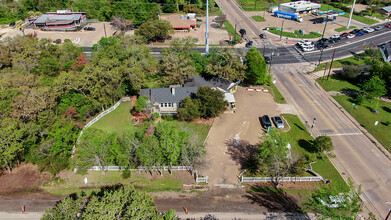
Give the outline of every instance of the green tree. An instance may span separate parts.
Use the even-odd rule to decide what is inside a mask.
[[[194,120],[199,117],[200,117],[199,107],[199,103],[200,104],[198,99],[192,99],[189,97],[184,97],[186,98],[182,100],[180,104],[180,107],[176,110],[178,111],[177,116],[178,119],[186,121],[190,121]]]
[[[246,57],[246,61],[245,63],[247,68],[246,69],[246,79],[245,79],[247,83],[255,85],[262,85],[268,82],[270,79],[267,75],[267,66],[263,56],[262,56],[261,52],[254,47],[253,47],[247,52]]]
[[[218,90],[215,90],[207,86],[202,86],[198,88],[198,90],[196,96],[199,100],[199,110],[202,117],[206,118],[215,117],[222,113],[226,110],[228,103],[228,102],[224,100],[224,93]]]
[[[357,215],[361,210],[363,203],[360,198],[361,193],[362,193],[360,185],[357,189],[352,182],[349,178],[349,191],[342,194],[340,194],[341,189],[337,185],[333,184],[324,185],[320,188],[316,190],[308,197],[307,196],[307,201],[303,202],[304,211],[310,211],[316,214],[317,216],[329,219],[356,219]],[[332,198],[338,198],[343,201],[337,203],[337,207],[335,206],[329,206],[334,203],[332,202]]]
[[[289,144],[284,134],[280,134],[274,129],[270,129],[267,134],[266,138],[264,142],[258,145],[259,154],[258,154],[260,165],[260,170],[265,174],[269,176],[274,178],[275,187],[278,187],[281,179],[291,173],[294,168],[296,161],[292,156],[290,149],[288,148]]]
[[[90,129],[85,130],[82,136],[81,136],[79,144],[76,146],[77,150],[77,153],[75,157],[75,162],[78,168],[78,172],[83,173],[89,168],[93,166],[99,166],[103,175],[105,172],[105,168],[110,156],[110,149],[115,143],[115,139],[116,137],[114,133],[109,133],[92,128],[88,128]]]
[[[45,57],[39,60],[39,64],[35,71],[38,75],[54,76],[58,74],[59,72],[58,61],[52,58],[48,57]]]
[[[377,76],[373,76],[370,80],[366,81],[363,85],[363,90],[370,98],[379,97],[380,97],[386,94],[385,81],[381,79]]]
[[[177,53],[172,50],[163,50],[161,56],[162,54],[162,70],[165,74],[164,78],[165,84],[172,84],[183,83],[186,78],[195,74],[196,71],[194,66],[192,65],[192,61],[190,58],[183,56],[179,53]]]
[[[152,42],[167,39],[172,32],[173,32],[173,28],[171,24],[167,21],[161,20],[157,20],[159,21],[148,21],[144,23],[135,31],[135,35],[138,35],[144,37],[148,42]]]
[[[140,112],[144,110],[146,108],[147,104],[148,97],[146,96],[141,96],[137,99],[136,104],[136,108],[135,106],[136,111]]]
[[[6,167],[10,173],[15,163],[18,159],[21,160],[21,154],[23,150],[23,139],[25,132],[23,128],[20,128],[18,120],[9,118],[0,120],[0,167]]]
[[[136,190],[134,186],[128,185],[123,187],[116,186],[109,188],[103,189],[99,192],[95,193],[90,196],[86,196],[79,198],[76,196],[66,198],[57,204],[56,207],[46,210],[42,218],[44,220],[61,219],[93,219],[91,220],[98,219],[106,220],[117,219],[146,219],[161,220],[165,219],[170,220],[176,220],[175,211],[171,210],[168,211],[163,215],[158,212],[152,197]]]
[[[245,65],[241,61],[241,57],[243,57],[243,54],[237,52],[237,50],[232,48],[225,48],[218,51],[213,51],[208,55],[209,63],[206,68],[206,73],[211,76],[216,76],[227,79],[231,81],[242,81],[245,77]]]
[[[314,145],[316,149],[318,154],[320,154],[324,151],[328,153],[334,150],[334,146],[330,137],[323,135],[317,137],[314,142]]]

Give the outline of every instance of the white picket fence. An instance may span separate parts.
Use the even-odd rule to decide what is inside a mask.
[[[97,116],[88,123],[85,126],[80,133],[78,138],[77,143],[79,142],[79,139],[82,135],[85,129],[89,128],[91,126],[96,122],[106,115],[113,111],[124,101],[130,101],[130,97],[124,97],[120,99],[115,105],[104,111]]]
[[[320,176],[312,176],[310,177],[285,177],[281,178],[280,182],[308,182],[319,181],[323,181],[323,178]],[[240,181],[243,182],[272,182],[277,178],[275,177],[247,177],[241,176]]]
[[[172,167],[166,166],[151,166],[153,167],[140,166],[140,167],[133,169],[127,169],[130,171],[170,171],[168,172],[177,171],[182,171],[184,170],[189,171],[193,174],[195,179],[197,183],[201,182],[208,183],[208,177],[199,177],[198,174],[197,170],[195,170],[190,166],[170,166]],[[105,166],[104,169],[106,171],[122,171],[126,170],[126,167],[114,166]],[[92,171],[101,171],[101,167],[99,166],[93,166],[87,170]]]
[[[77,142],[78,144],[79,142],[79,140],[83,133],[85,129],[89,128],[91,126],[100,119],[109,113],[113,111],[124,101],[130,101],[130,97],[124,97],[120,99],[115,105],[104,111],[97,116],[84,126],[84,127],[81,131],[78,137]],[[75,144],[72,149],[72,158],[76,150]]]

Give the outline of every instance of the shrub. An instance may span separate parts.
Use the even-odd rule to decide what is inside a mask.
[[[158,119],[160,116],[160,114],[156,112],[151,116],[155,119]]]
[[[148,99],[148,97],[146,96],[141,96],[137,99],[136,104],[136,108],[135,106],[136,111],[141,112],[139,111],[143,111],[146,107],[146,103]]]
[[[359,94],[355,97],[353,101],[355,101],[353,102],[359,105],[361,105],[365,100],[365,95],[360,93],[361,94]]]
[[[160,117],[162,117],[162,119],[169,121],[173,121],[174,119],[173,115],[166,115],[164,114]]]

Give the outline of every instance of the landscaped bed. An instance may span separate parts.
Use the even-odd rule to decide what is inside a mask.
[[[304,34],[304,35],[298,32],[300,31],[296,30],[293,32],[288,32],[282,31],[282,35],[283,37],[298,38],[317,38],[323,36],[320,34],[315,32],[311,32],[308,34]],[[281,34],[281,29],[279,28],[271,27],[267,27],[269,32],[280,36]]]

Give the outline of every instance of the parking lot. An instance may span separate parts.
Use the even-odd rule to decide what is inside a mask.
[[[236,101],[236,109],[235,113],[225,113],[220,117],[215,119],[206,142],[207,159],[206,161],[207,167],[199,171],[201,174],[209,177],[209,181],[212,186],[215,184],[238,184],[237,177],[240,171],[240,165],[251,153],[251,145],[257,144],[264,137],[264,131],[261,126],[260,117],[266,114],[271,117],[280,114],[279,109],[273,99],[271,94],[263,92],[249,92],[243,87],[239,87],[238,91],[234,94]]]

